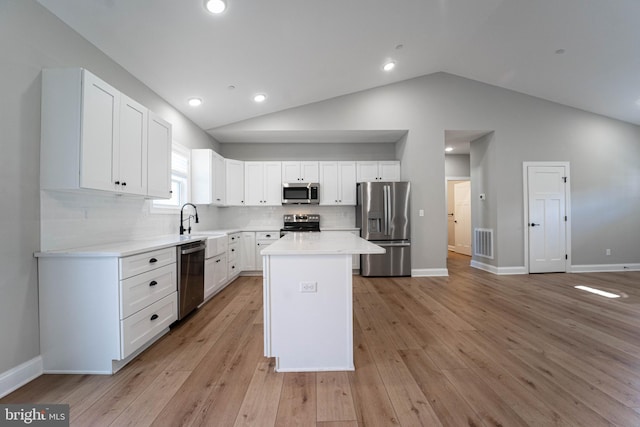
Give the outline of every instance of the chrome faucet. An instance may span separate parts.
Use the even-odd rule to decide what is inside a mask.
[[[194,204],[190,203],[186,203],[182,206],[180,214],[180,224],[179,235],[183,235],[185,231],[185,229],[183,225],[184,221],[188,220],[188,226],[187,231],[189,235],[191,232],[191,221],[190,223],[191,218],[195,218],[195,223],[199,223],[198,213],[197,212],[197,208]],[[195,211],[195,217],[192,215],[188,215],[186,219],[183,219],[183,212],[184,208],[188,205],[189,205],[193,207]]]

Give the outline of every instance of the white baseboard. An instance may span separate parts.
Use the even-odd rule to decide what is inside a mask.
[[[30,360],[5,372],[0,374],[0,399],[31,381],[43,374],[43,364],[41,356],[38,356]]]
[[[524,266],[518,267],[498,267],[491,265],[482,263],[475,260],[472,260],[470,264],[472,267],[498,275],[517,275],[528,274]]]
[[[411,269],[411,277],[435,277],[448,276],[448,268],[433,268],[429,269]]]
[[[569,271],[572,273],[578,273],[601,272],[611,272],[634,271],[640,271],[640,264],[636,263],[630,264],[604,264],[582,265],[572,265]]]

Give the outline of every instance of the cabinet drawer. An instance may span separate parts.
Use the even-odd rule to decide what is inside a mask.
[[[227,257],[229,262],[234,261],[237,259],[240,249],[240,247],[238,243],[233,243],[228,246],[227,255],[229,256]]]
[[[240,232],[236,232],[228,235],[228,243],[231,244],[235,243],[240,241],[241,234]]]
[[[136,255],[125,257],[120,259],[120,280],[125,279],[172,263],[175,264],[176,260],[176,248],[173,247],[147,252]]]
[[[123,319],[153,303],[176,291],[177,287],[177,279],[176,264],[174,263],[121,281],[121,305],[120,318]]]
[[[256,240],[277,240],[280,238],[279,233],[279,231],[262,231],[260,232],[256,232]]]
[[[228,266],[228,277],[231,278],[237,276],[240,272],[239,266],[237,262],[235,261],[229,261]]]
[[[124,359],[166,328],[177,319],[177,291],[132,315],[125,319],[120,321],[121,343],[121,358]]]

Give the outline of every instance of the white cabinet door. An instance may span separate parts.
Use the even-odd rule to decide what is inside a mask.
[[[356,162],[320,162],[320,204],[325,205],[356,205]]]
[[[192,184],[191,186],[193,203],[202,204],[223,205],[225,200],[225,165],[224,158],[212,150],[208,149],[195,149],[191,151],[191,168]]]
[[[205,260],[205,282],[204,297],[207,298],[214,293],[223,287],[227,280],[227,262],[226,253],[222,253],[212,258]]]
[[[379,181],[378,161],[357,161],[357,182],[366,182]]]
[[[84,188],[112,191],[116,190],[115,178],[113,174],[113,166],[114,152],[117,148],[119,135],[119,110],[120,94],[117,90],[90,73],[83,69],[82,76],[82,112],[80,162],[80,186]]]
[[[243,206],[245,203],[245,181],[244,162],[230,159],[225,159],[226,180],[226,206]]]
[[[282,186],[281,177],[281,162],[245,162],[245,204],[249,206],[277,206],[281,205],[281,190]]]
[[[320,176],[320,205],[337,205],[339,197],[338,192],[339,185],[338,182],[338,162],[319,162]]]
[[[147,195],[147,140],[148,118],[148,109],[122,93],[120,96],[119,139],[114,152],[113,172],[117,191],[128,194]]]
[[[240,255],[240,271],[251,271],[255,270],[255,251],[256,246],[255,233],[253,232],[242,232],[241,236]]]
[[[281,162],[264,162],[264,199],[265,201],[264,205],[271,206],[282,206],[282,194],[281,171]]]
[[[245,204],[248,206],[264,206],[264,166],[262,162],[245,162]]]
[[[308,182],[315,183],[319,182],[319,162],[315,161],[300,161],[300,166],[301,182]]]
[[[379,174],[381,181],[390,182],[396,182],[400,181],[401,177],[400,168],[400,161],[378,161],[378,168]]]
[[[167,199],[171,198],[171,173],[172,129],[171,124],[161,118],[150,110],[148,120],[147,166],[147,195],[153,198],[162,198]]]
[[[357,182],[392,181],[390,182],[400,181],[400,162],[395,160],[389,161],[357,161]]]
[[[359,270],[360,268],[360,254],[354,254],[352,257],[352,269],[355,270]],[[360,232],[358,231],[350,231],[350,233],[359,237],[360,237]]]
[[[215,152],[213,152],[213,170],[212,174],[213,178],[213,197],[212,204],[217,205],[225,205],[226,181],[225,160],[222,156]]]
[[[319,182],[319,162],[315,161],[286,161],[282,163],[282,183],[307,182]]]
[[[287,183],[300,182],[301,180],[300,162],[294,161],[286,161],[282,163],[282,183]]]
[[[344,205],[356,205],[356,166],[355,162],[338,162],[339,180],[339,204]]]

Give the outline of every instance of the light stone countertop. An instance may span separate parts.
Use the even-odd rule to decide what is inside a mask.
[[[359,237],[347,231],[325,231],[318,233],[290,233],[267,247],[261,251],[261,255],[325,255],[348,254],[381,254],[385,253],[385,249]]]
[[[206,240],[207,236],[199,236],[195,234],[189,235],[175,235],[161,236],[157,238],[122,242],[118,242],[75,248],[38,252],[33,255],[36,257],[123,257],[183,244],[198,241]]]

